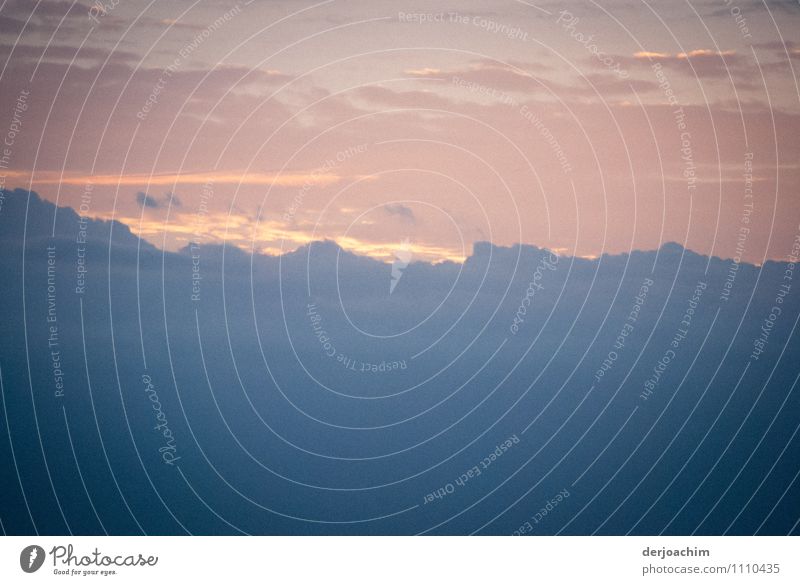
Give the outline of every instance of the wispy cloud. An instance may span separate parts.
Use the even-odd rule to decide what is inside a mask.
[[[52,171],[36,171],[31,179],[31,173],[22,171],[9,171],[7,177],[38,185],[48,185],[57,184],[82,186],[88,184],[100,186],[134,186],[151,185],[155,186],[219,184],[266,185],[295,187],[308,184],[322,186],[334,184],[344,180],[370,180],[375,177],[369,175],[360,175],[348,176],[332,173],[303,172],[299,173],[275,173],[218,171],[179,173],[149,174],[142,173],[126,174],[71,174],[62,176],[60,173]]]
[[[627,60],[633,64],[645,64],[657,61],[693,77],[723,77],[734,76],[744,78],[750,77],[751,67],[749,60],[735,50],[721,50],[701,48],[680,52],[640,51],[633,54],[633,58]]]
[[[204,243],[224,243],[246,251],[254,250],[262,254],[277,255],[290,252],[316,241],[329,240],[349,251],[386,262],[392,262],[398,243],[389,236],[380,241],[338,234],[333,230],[329,231],[316,229],[314,225],[291,227],[278,220],[264,220],[256,222],[251,216],[239,213],[210,213],[200,225],[195,222],[187,221],[179,214],[170,221],[143,218],[139,216],[102,213],[93,216],[105,220],[114,219],[127,225],[134,234],[145,239],[160,241],[165,237],[177,244],[174,249],[187,245],[191,241],[200,241]],[[444,261],[463,262],[466,257],[465,250],[431,242],[415,241],[408,246],[415,259],[436,263]]]

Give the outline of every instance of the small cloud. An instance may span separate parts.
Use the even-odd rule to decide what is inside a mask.
[[[412,210],[408,207],[401,204],[387,204],[382,208],[391,216],[397,216],[412,223],[416,222],[415,216]]]
[[[733,50],[719,51],[715,51],[707,49],[696,49],[687,53],[683,52],[676,55],[677,59],[682,59],[702,57],[728,57],[733,56],[737,53]]]
[[[152,24],[180,29],[201,30],[207,27],[175,19],[164,18],[162,19],[143,19],[140,21],[148,24]]]
[[[172,193],[167,193],[160,199],[140,191],[135,196],[137,204],[141,207],[144,207],[152,209],[157,209],[166,207],[170,205],[174,207],[182,207],[182,202],[178,197]]]
[[[633,54],[636,59],[665,59],[670,57],[669,53],[656,52],[648,51],[640,51]]]
[[[694,58],[713,57],[732,57],[736,55],[736,51],[730,50],[717,51],[709,49],[695,49],[687,52],[683,52],[675,54],[651,51],[641,51],[634,53],[634,58],[639,59],[663,59],[661,60],[675,59],[682,60]]]
[[[408,69],[404,71],[405,74],[414,76],[425,77],[434,76],[438,76],[442,74],[442,70],[435,68],[426,67],[419,69]]]
[[[692,77],[704,77],[715,78],[736,77],[741,80],[748,80],[752,74],[752,69],[746,58],[734,50],[718,50],[702,48],[697,48],[685,52],[673,53],[646,51],[635,52],[632,59],[628,58],[628,61],[642,66],[648,62],[656,61]]]
[[[136,200],[137,204],[141,207],[153,208],[153,209],[161,207],[160,206],[157,200],[143,192],[136,192]]]

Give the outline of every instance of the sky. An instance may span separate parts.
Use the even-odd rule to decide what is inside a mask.
[[[480,240],[508,247],[521,242],[583,257],[655,249],[673,240],[697,252],[756,263],[787,257],[799,232],[800,119],[798,73],[800,54],[800,5],[796,2],[717,1],[499,2],[274,1],[198,2],[7,0],[0,2],[0,129],[3,141],[0,174],[1,187],[32,189],[46,199],[94,218],[119,220],[155,246],[174,251],[199,243],[222,243],[274,256],[326,238],[355,253],[390,261],[400,246],[409,247],[416,261],[462,261]]]
[[[533,531],[540,534],[783,534],[797,532],[800,295],[792,284],[800,253],[800,83],[800,2],[739,0],[476,1],[296,0],[0,0],[0,262],[4,333],[0,337],[0,467],[17,472],[0,474],[0,530],[21,534],[265,534],[517,534],[563,489],[574,494]],[[458,481],[487,458],[493,462],[480,478]],[[490,457],[515,436],[500,460]]]

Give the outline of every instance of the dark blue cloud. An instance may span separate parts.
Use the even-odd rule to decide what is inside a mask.
[[[796,436],[800,342],[795,330],[800,298],[782,287],[789,263],[769,261],[760,266],[697,255],[679,245],[592,260],[553,255],[537,247],[478,244],[463,265],[412,263],[403,272],[403,285],[387,296],[391,265],[345,252],[332,242],[315,243],[280,257],[249,255],[232,246],[199,246],[176,254],[142,243],[120,223],[89,220],[86,248],[75,248],[76,213],[53,205],[23,191],[5,192],[0,222],[1,320],[2,399],[0,462],[11,470],[15,455],[24,473],[0,476],[0,515],[7,533],[157,534],[413,534],[429,530],[438,534],[692,534],[785,534],[796,529],[800,506],[794,485],[800,466]]]
[[[154,209],[162,208],[167,206],[171,203],[172,207],[181,207],[183,202],[175,195],[171,193],[166,193],[163,197],[159,199],[153,196],[140,191],[136,193],[136,201],[139,206]]]

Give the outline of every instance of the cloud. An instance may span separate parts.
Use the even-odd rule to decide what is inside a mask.
[[[651,51],[642,51],[634,53],[632,58],[620,57],[619,59],[632,65],[648,65],[654,62],[658,62],[691,77],[707,77],[718,78],[737,77],[748,80],[752,74],[752,66],[747,58],[733,50],[720,50],[699,48],[683,52],[674,53]]]
[[[716,17],[734,18],[737,16],[734,10],[738,8],[741,14],[748,15],[758,12],[774,12],[781,11],[791,15],[796,15],[800,6],[796,0],[771,0],[767,3],[762,0],[740,0],[739,6],[724,6],[708,12],[705,16]]]
[[[423,67],[425,68],[413,69],[408,69],[404,71],[405,74],[418,77],[428,77],[432,76],[437,77],[442,74],[442,70],[437,68]]]
[[[386,204],[383,208],[386,213],[391,216],[396,216],[412,223],[416,223],[416,219],[412,210],[407,206],[400,204]]]
[[[784,41],[778,41],[759,43],[753,46],[759,49],[763,49],[770,52],[778,61],[764,64],[762,64],[762,68],[766,71],[777,71],[782,73],[787,76],[791,75],[790,60],[800,59],[800,43],[788,40]]]
[[[696,59],[697,60],[714,60],[728,58],[736,61],[739,57],[735,50],[724,50],[720,51],[710,49],[700,48],[685,52],[675,53],[648,51],[640,51],[633,54],[635,59],[646,60],[675,61]]]
[[[681,59],[702,58],[711,57],[733,57],[737,52],[733,50],[717,51],[706,49],[697,49],[687,52],[677,53],[676,58]]]
[[[237,171],[149,174],[144,173],[93,175],[84,175],[78,174],[61,176],[57,171],[37,171],[32,178],[30,173],[18,171],[8,171],[7,177],[39,185],[49,184],[110,186],[175,185],[181,184],[200,185],[208,183],[219,184],[263,185],[286,186],[294,187],[308,184],[323,186],[337,183],[345,179],[356,180],[370,180],[374,177],[368,175],[358,175],[347,177],[332,173],[322,173],[313,171],[297,173],[266,173]]]
[[[30,33],[53,34],[57,33],[64,34],[85,32],[87,25],[92,23],[89,19],[89,11],[94,7],[92,3],[73,0],[41,0],[37,2],[31,2],[27,0],[8,0],[2,4],[2,14],[0,18],[0,29],[5,33],[19,34],[23,32]],[[109,17],[104,20],[105,28],[117,28],[121,23],[119,19]]]
[[[177,196],[172,193],[165,193],[163,197],[159,199],[144,192],[140,191],[134,196],[139,207],[144,207],[152,209],[160,209],[171,205],[173,207],[182,207],[182,202]]]
[[[185,29],[197,31],[200,31],[208,27],[205,25],[187,22],[170,18],[143,18],[139,21],[141,22],[162,28]]]
[[[91,4],[78,1],[58,0],[43,0],[34,4],[25,0],[11,0],[8,2],[4,3],[4,13],[25,19],[32,18],[50,18],[59,20],[66,17],[75,17],[86,18],[88,11],[91,7]]]
[[[112,53],[106,48],[51,43],[46,45],[29,44],[5,42],[0,45],[0,52],[13,55],[15,62],[30,62],[37,63],[41,60],[65,62],[88,60],[99,62],[107,61],[116,63],[131,62],[137,62],[141,56],[129,51],[116,50]]]
[[[530,93],[546,91],[540,79],[529,72],[531,69],[540,71],[544,68],[538,64],[521,63],[513,64],[508,64],[486,59],[470,62],[466,67],[447,70],[434,69],[427,67],[419,69],[407,69],[405,74],[422,79],[443,78],[449,81],[456,78],[467,82],[490,87],[505,91]]]
[[[141,207],[156,209],[162,206],[154,197],[150,196],[145,193],[140,191],[141,192],[137,192],[135,197],[138,205]]]
[[[661,52],[645,51],[640,51],[633,54],[635,59],[669,59],[671,54]]]
[[[397,91],[381,86],[364,86],[355,90],[353,94],[357,99],[370,104],[401,108],[415,108],[448,109],[454,105],[452,101],[432,91]]]
[[[596,92],[603,96],[624,95],[629,95],[634,91],[640,94],[645,92],[658,90],[658,86],[655,82],[638,79],[623,79],[614,74],[608,73],[601,73],[597,74],[587,74],[581,81],[581,86],[569,89],[564,89],[563,93],[571,93],[576,96],[586,93],[590,88],[592,92]]]
[[[516,62],[507,64],[489,60],[472,61],[467,67],[449,70],[430,69],[406,70],[405,73],[421,79],[442,79],[457,87],[462,88],[476,95],[491,96],[504,103],[512,103],[517,100],[510,94],[528,95],[546,95],[550,92],[560,97],[579,98],[593,97],[597,94],[604,96],[631,94],[632,89],[640,93],[657,89],[657,84],[650,81],[625,79],[610,73],[591,74],[572,78],[569,83],[547,78],[531,72],[547,72],[549,68],[541,64]]]

